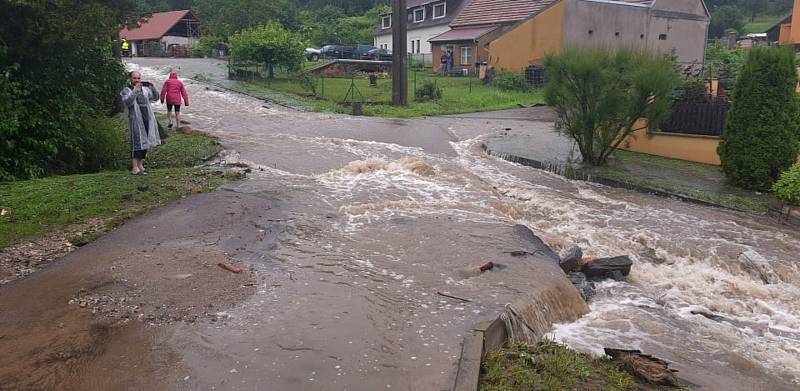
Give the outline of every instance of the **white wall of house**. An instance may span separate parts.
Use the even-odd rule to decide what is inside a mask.
[[[407,35],[407,51],[411,52],[413,42],[414,53],[430,54],[432,52],[431,45],[427,40],[451,29],[446,25],[441,25],[439,26],[433,26],[418,29],[408,30]],[[374,36],[374,46],[381,48],[386,48],[392,51],[392,34],[386,34]],[[420,48],[417,51],[417,41],[419,41]]]
[[[161,40],[162,46],[163,47],[167,48],[171,45],[175,44],[183,46],[190,46],[194,43],[195,39],[191,39],[187,37],[175,36],[163,36]]]

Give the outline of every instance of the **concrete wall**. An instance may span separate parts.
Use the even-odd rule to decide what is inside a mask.
[[[561,49],[564,35],[564,19],[566,6],[564,2],[560,2],[547,9],[535,17],[521,23],[491,42],[489,46],[489,64],[499,69],[507,69],[512,71],[519,72],[529,65],[541,63],[545,55],[552,52],[557,52]]]
[[[566,13],[564,25],[565,30],[563,40],[564,45],[568,47],[622,48],[645,48],[647,44],[647,33],[648,7],[636,5],[624,5],[612,3],[577,0],[564,0],[566,4]]]
[[[674,48],[679,62],[686,64],[703,62],[707,34],[708,18],[700,0],[674,0],[657,2],[652,8],[634,4],[622,4],[610,2],[581,0],[564,0],[567,4],[565,20],[564,45],[570,47],[590,47],[650,49],[668,55]],[[666,39],[660,40],[661,34]]]
[[[655,132],[648,132],[645,128],[635,132],[619,145],[626,150],[677,159],[715,165],[720,165],[720,159],[716,151],[719,144],[719,137]]]
[[[409,30],[407,32],[407,52],[410,52],[412,47],[411,42],[414,41],[415,51],[416,54],[416,41],[419,40],[421,47],[420,53],[431,53],[432,51],[431,45],[427,40],[450,30],[449,26],[445,25],[438,25],[440,26],[435,26]],[[377,47],[384,47],[381,45],[387,45],[388,50],[392,50],[392,34],[375,35],[373,45]]]

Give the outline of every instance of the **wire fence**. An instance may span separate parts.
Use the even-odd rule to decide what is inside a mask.
[[[269,77],[269,67],[262,63],[229,63],[229,78],[263,84],[272,90],[341,103],[360,102],[366,104],[390,104],[392,100],[392,81],[390,71],[364,71],[355,67],[345,74],[331,75],[319,70],[333,61],[315,63],[306,63],[304,69],[292,72],[279,67],[272,68],[272,77]],[[418,67],[409,62],[408,78],[409,100],[419,102],[436,100],[443,96],[467,96],[497,92],[497,89],[473,76],[445,76],[436,73],[429,62],[427,67],[421,67],[423,61],[430,61],[430,54],[423,59],[420,55]]]

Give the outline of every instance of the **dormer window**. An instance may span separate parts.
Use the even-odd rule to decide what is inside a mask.
[[[438,4],[433,5],[433,14],[432,18],[434,19],[443,18],[446,14],[446,3],[443,2]]]
[[[391,27],[391,15],[387,15],[382,17],[382,23],[381,21],[382,28],[386,29]]]
[[[424,6],[419,8],[415,9],[413,13],[414,17],[414,20],[413,18],[414,23],[418,23],[424,21],[425,17],[425,10]]]

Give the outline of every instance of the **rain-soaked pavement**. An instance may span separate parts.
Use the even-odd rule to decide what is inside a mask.
[[[192,126],[212,133],[241,160],[256,167],[246,180],[226,185],[226,191],[197,197],[149,215],[72,255],[88,258],[119,241],[136,240],[126,236],[137,224],[165,232],[153,254],[181,252],[181,247],[215,245],[225,256],[253,265],[252,292],[211,320],[144,327],[153,347],[149,353],[132,354],[121,362],[158,353],[162,361],[147,360],[140,389],[295,390],[441,390],[451,388],[463,335],[477,322],[491,317],[521,293],[564,281],[555,265],[506,254],[522,245],[512,233],[513,224],[525,224],[557,250],[576,242],[591,256],[630,254],[635,262],[627,283],[601,283],[588,315],[573,323],[555,325],[551,336],[581,350],[599,352],[602,347],[637,348],[673,362],[682,378],[710,390],[797,389],[800,371],[800,235],[765,218],[576,181],[486,156],[480,143],[506,129],[526,129],[549,138],[551,125],[538,109],[459,116],[397,120],[295,111],[187,80],[192,103],[184,112]],[[170,67],[179,67],[182,76],[224,74],[224,67],[209,60],[135,59],[135,66],[159,85]],[[492,260],[505,267],[481,274],[474,269],[484,260]],[[722,322],[691,314],[695,310],[724,316]],[[7,293],[27,289],[24,281],[5,287]],[[472,300],[464,303],[437,295],[437,291]],[[193,217],[208,229],[191,224]]]

